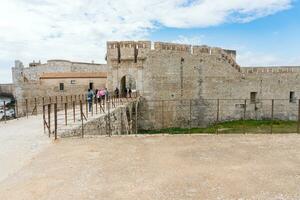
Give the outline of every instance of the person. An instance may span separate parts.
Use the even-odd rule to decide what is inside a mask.
[[[100,96],[103,101],[105,97],[105,93],[104,89],[101,89],[100,92]]]
[[[119,97],[119,91],[118,87],[116,87],[115,91],[115,95],[118,99]]]
[[[124,97],[127,98],[127,95],[128,91],[126,87],[124,89]]]
[[[132,91],[130,87],[128,92],[129,94],[129,98],[131,98]]]
[[[94,94],[92,90],[90,89],[88,89],[87,98],[88,103],[89,107],[89,112],[93,111],[92,110],[92,104],[94,96]]]
[[[109,93],[106,87],[105,90],[104,89],[106,99],[108,100]]]
[[[101,89],[99,89],[96,94],[97,95],[97,99],[99,103],[102,97],[101,93]]]

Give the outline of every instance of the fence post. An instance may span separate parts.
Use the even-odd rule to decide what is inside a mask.
[[[135,133],[137,137],[138,131],[138,103],[136,100],[135,107],[135,113],[136,117],[135,115],[136,119],[136,123],[135,126],[136,124],[135,129]]]
[[[43,107],[42,111],[43,109],[43,122],[44,132],[45,134],[45,120],[46,122],[45,115],[45,105],[43,105],[42,109]]]
[[[88,118],[88,103],[87,99],[85,99],[86,109],[86,118]]]
[[[36,113],[35,112],[36,116],[38,112],[37,109],[37,100],[38,99],[34,98],[35,105],[35,109]]]
[[[55,103],[54,106],[54,135],[55,139],[54,137],[55,141],[57,138],[57,103]]]
[[[297,129],[297,133],[300,133],[300,98],[298,101],[298,118]]]
[[[111,122],[110,119],[111,121],[110,116],[110,102],[108,101],[106,101],[106,105],[108,112],[108,127],[109,137],[111,137]]]
[[[219,121],[219,117],[220,105],[220,101],[221,100],[217,99],[217,117],[216,124],[217,125],[218,125]],[[217,133],[218,135],[218,130],[219,132],[218,128],[216,125],[216,135]]]
[[[81,126],[81,137],[83,138],[84,137],[84,133],[83,118],[83,109],[82,102],[80,99],[80,110],[81,124],[82,128]]]
[[[162,116],[160,117],[162,117],[161,121],[162,119],[162,128],[161,129],[165,128],[164,127],[164,100],[161,101],[162,106],[161,110],[162,114],[161,112]]]
[[[191,127],[192,119],[192,101],[190,98],[189,107],[189,134],[191,134],[191,130],[192,126]]]
[[[75,102],[73,100],[72,104],[73,110],[73,121],[75,124]]]
[[[270,132],[272,135],[273,131],[273,124],[274,110],[274,99],[272,99],[271,108],[271,128]]]
[[[28,99],[25,99],[25,106],[26,116],[28,119]]]
[[[4,114],[4,120],[6,124],[6,102],[4,100],[3,104],[4,108],[3,106]]]
[[[94,102],[94,98],[92,96],[91,105],[91,116],[93,116],[93,110]]]
[[[247,102],[246,98],[244,101],[244,107],[243,120],[244,121],[243,124],[243,133],[246,134],[245,124],[246,116]]]
[[[46,98],[42,97],[42,106],[46,105],[45,104],[45,99]]]
[[[48,104],[48,128],[49,126],[48,133],[49,131],[48,135],[50,138],[51,130],[51,104]]]
[[[65,111],[65,125],[67,125],[67,105],[69,104],[65,103],[64,105]]]
[[[95,99],[95,106],[96,110],[95,108],[96,112],[96,116],[98,114],[98,110],[97,112],[98,108],[98,106],[97,108],[98,104],[97,106],[98,100],[97,96]]]

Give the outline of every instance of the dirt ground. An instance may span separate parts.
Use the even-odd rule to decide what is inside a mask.
[[[48,146],[50,145],[51,141],[47,136],[48,135],[43,133],[42,116],[31,116],[27,119],[26,117],[8,121],[5,123],[0,121],[0,182],[9,176],[17,172],[24,166],[31,162],[31,159]]]
[[[124,199],[128,200],[139,199],[147,200],[162,199],[178,200],[185,199],[300,199],[300,135],[291,135],[182,135],[164,136],[160,135],[148,136],[125,136],[103,137],[79,139],[63,139],[48,147],[40,153],[26,166],[0,183],[0,199],[11,200],[18,199],[27,200],[59,199],[69,200],[97,199],[104,200]]]

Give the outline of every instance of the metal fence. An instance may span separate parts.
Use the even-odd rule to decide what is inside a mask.
[[[41,112],[43,116],[43,123],[45,132],[50,136],[53,134],[55,138],[62,136],[82,136],[87,134],[92,135],[110,135],[114,132],[119,134],[168,133],[277,133],[300,133],[300,100],[288,99],[262,99],[258,100],[242,99],[196,99],[156,100],[144,100],[134,103],[135,106],[123,107],[124,111],[117,116],[113,111],[121,105],[126,105],[131,102],[137,101],[138,94],[134,93],[131,98],[124,97],[120,98],[113,95],[108,96],[106,99],[94,100],[91,104],[89,110],[89,103],[85,95],[77,95],[61,97],[41,98],[25,100],[25,116]],[[20,105],[16,102],[11,102],[8,106],[5,102],[2,107],[4,112],[4,119],[7,119],[7,110],[14,109],[17,116]],[[120,123],[115,120],[119,119]],[[119,123],[118,126],[114,124]]]
[[[90,135],[112,135],[112,127],[111,123],[114,121],[111,116],[111,113],[121,105],[124,105],[135,100],[138,94],[134,92],[131,96],[125,97],[118,97],[115,95],[109,95],[102,99],[95,98],[91,101],[87,101],[87,99],[79,99],[78,102],[72,101],[62,103],[50,103],[42,105],[43,120],[44,132],[48,134],[50,138],[52,134],[56,140],[59,137],[68,137]]]
[[[262,99],[258,100],[242,99],[200,99],[196,100],[192,99],[181,100],[151,100],[143,101],[139,107],[139,122],[140,126],[139,133],[153,133],[157,132],[164,133],[212,133],[299,133],[299,128],[300,120],[299,116],[300,108],[299,106],[300,100],[282,99]]]

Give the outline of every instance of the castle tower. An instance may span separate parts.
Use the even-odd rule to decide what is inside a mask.
[[[143,89],[143,71],[144,63],[147,57],[148,52],[151,50],[151,41],[123,41],[121,42],[107,42],[107,61],[109,69],[108,76],[108,89],[113,90],[117,87],[120,89],[121,93],[124,92],[125,88],[130,88],[133,90],[137,90],[142,93]]]

